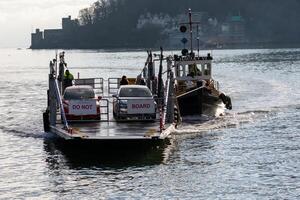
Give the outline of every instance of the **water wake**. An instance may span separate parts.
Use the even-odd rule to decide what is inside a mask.
[[[45,138],[45,133],[37,130],[36,131],[34,130],[30,131],[22,130],[14,128],[4,127],[6,126],[0,126],[0,130],[5,133],[10,134],[13,136],[23,138],[32,138],[36,139]]]
[[[254,111],[249,111],[233,113],[227,113],[223,116],[213,118],[211,117],[206,116],[196,117],[190,117],[184,118],[184,123],[182,123],[180,127],[172,134],[176,135],[180,135],[199,134],[215,130],[230,128],[238,128],[246,124],[252,123],[256,121],[261,119],[266,118],[272,113],[271,111],[261,110],[252,110]]]

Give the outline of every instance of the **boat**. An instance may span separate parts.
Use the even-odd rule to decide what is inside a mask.
[[[169,55],[162,59],[163,55],[158,55],[159,59],[152,59],[152,54],[148,52],[148,64],[152,69],[155,64],[155,62],[163,60],[167,62],[167,71],[171,71],[172,86],[174,89],[174,96],[177,98],[174,106],[175,110],[178,109],[179,117],[192,116],[196,115],[201,116],[201,115],[216,116],[223,114],[224,108],[231,110],[232,108],[231,98],[219,90],[219,83],[212,77],[212,64],[213,58],[210,53],[204,56],[200,55],[199,44],[199,37],[197,37],[198,45],[197,55],[193,49],[193,26],[197,25],[197,31],[199,23],[192,21],[192,13],[190,8],[189,10],[189,22],[181,24],[180,31],[184,33],[189,29],[190,37],[190,43],[191,47],[190,50],[184,48],[181,52],[181,55]],[[149,72],[145,74],[144,78],[151,82],[147,85],[151,87],[154,73],[151,73],[150,69]],[[184,38],[180,41],[185,44],[188,40]],[[163,83],[162,76],[158,77],[159,82]],[[162,63],[160,63],[160,73],[162,73]],[[159,97],[163,97],[162,93]],[[166,79],[170,78],[168,75]]]
[[[212,76],[212,57],[209,53],[207,56],[195,56],[192,51],[190,54],[186,55],[178,56],[174,56],[172,60],[172,67],[175,72],[175,90],[177,101],[181,116],[194,115],[200,115],[217,116],[224,107],[231,110],[232,108],[231,98],[223,93],[219,89],[219,85],[218,81],[214,80]]]

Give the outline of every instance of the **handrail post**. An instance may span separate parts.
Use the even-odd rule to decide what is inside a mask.
[[[55,79],[53,75],[54,74],[49,74],[49,103],[50,119],[50,125],[55,127],[57,118],[56,113],[56,108],[57,106],[56,101],[55,88],[54,84],[55,86]]]
[[[167,68],[168,66],[167,73],[167,84],[166,88],[167,90],[165,99],[165,103],[166,109],[164,117],[165,119],[168,123],[172,123],[174,120],[174,75],[172,71],[172,63],[170,59],[168,57],[167,59]]]

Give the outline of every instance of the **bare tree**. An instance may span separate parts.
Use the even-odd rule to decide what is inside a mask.
[[[86,8],[79,11],[79,21],[80,25],[88,25],[93,23],[93,20],[92,16],[93,16],[92,12],[92,8]]]

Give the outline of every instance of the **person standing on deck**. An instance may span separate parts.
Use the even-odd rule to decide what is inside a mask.
[[[68,71],[70,70],[66,70],[64,75],[63,84],[63,93],[65,89],[66,88],[73,85],[73,81],[74,79],[73,75]]]
[[[67,62],[66,64],[64,58],[65,52],[61,52],[59,55],[59,60],[60,60],[59,64],[59,68],[57,80],[58,80],[59,88],[61,92],[61,94],[62,94],[64,90],[64,85],[63,87],[64,81],[64,70],[65,68],[68,69],[67,66]]]
[[[122,78],[120,82],[120,85],[128,85],[129,83],[126,76],[124,76],[126,75],[122,76]]]

